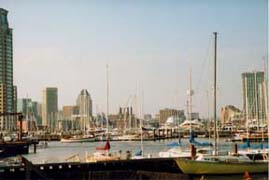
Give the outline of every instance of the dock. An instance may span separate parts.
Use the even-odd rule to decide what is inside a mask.
[[[186,180],[191,178],[187,175],[184,175],[178,167],[175,162],[173,158],[153,158],[149,159],[129,160],[105,161],[96,162],[92,163],[74,163],[68,162],[60,163],[38,164],[33,164],[23,157],[23,165],[17,166],[0,167],[0,179],[28,179],[26,180],[35,179],[88,179],[86,180],[93,179],[177,179]]]
[[[0,140],[0,158],[14,156],[20,154],[28,154],[29,152],[29,146],[32,145],[34,146],[34,152],[36,152],[36,145],[39,143],[37,139],[31,139],[33,140],[27,139],[24,140],[22,137],[22,123],[23,117],[22,113],[0,113],[0,117],[5,116],[13,116],[17,118],[18,118],[19,123],[19,127],[17,140],[13,141],[8,141],[6,142],[1,139]]]

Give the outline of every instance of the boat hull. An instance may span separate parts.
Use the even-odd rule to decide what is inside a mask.
[[[67,139],[62,138],[61,141],[63,143],[76,143],[89,142],[93,142],[96,140],[93,138],[81,138],[77,139],[73,138]]]
[[[207,174],[222,174],[220,175],[227,174],[242,174],[246,172],[246,171],[250,173],[267,173],[268,171],[268,162],[259,162],[239,163],[235,163],[229,162],[231,163],[225,162],[208,162],[191,160],[177,159],[176,158],[176,162],[178,166],[182,171],[185,174],[198,174],[202,175]]]
[[[15,156],[19,154],[28,154],[29,152],[29,143],[27,142],[22,142],[16,141],[18,142],[1,142],[0,145],[0,158],[6,157]]]

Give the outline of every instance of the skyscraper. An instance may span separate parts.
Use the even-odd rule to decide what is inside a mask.
[[[31,102],[31,99],[27,98],[20,98],[22,99],[18,99],[17,102],[17,108],[18,112],[22,112],[23,116],[26,117],[26,115],[29,111],[29,106]]]
[[[244,72],[246,73],[242,73],[242,83],[243,101],[243,105],[244,111],[246,118],[252,120],[252,119],[256,119],[258,123],[265,119],[265,99],[264,94],[265,89],[264,82],[264,72]]]
[[[81,121],[81,129],[83,129],[87,126],[89,126],[91,117],[92,117],[92,100],[90,95],[86,89],[82,89],[77,99],[77,106],[79,110],[79,114]]]
[[[92,114],[92,100],[90,95],[86,89],[82,89],[77,99],[77,105],[79,109],[79,114],[82,116],[91,116]]]
[[[58,109],[58,97],[57,88],[53,87],[48,87],[43,90],[42,113],[42,125],[49,128],[49,129],[53,131],[55,129],[56,125],[56,121]]]
[[[17,90],[15,86],[13,84],[13,49],[12,30],[9,26],[7,18],[8,11],[4,9],[0,8],[0,112],[15,112],[16,110],[16,98]],[[17,127],[16,126],[15,118],[11,117],[0,117],[0,129],[3,130],[13,130]]]
[[[22,112],[23,115],[25,120],[28,120],[35,121],[36,125],[41,125],[41,116],[38,111],[38,102],[34,101],[33,101],[29,98],[21,98],[17,100],[17,110],[18,112]]]

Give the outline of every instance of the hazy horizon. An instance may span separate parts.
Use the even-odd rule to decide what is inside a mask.
[[[198,112],[203,116],[207,116],[208,109],[207,92],[212,85],[213,32],[218,32],[218,47],[217,51],[218,63],[218,116],[222,106],[230,104],[234,105],[241,109],[242,105],[241,73],[255,70],[262,71],[264,67],[263,57],[267,57],[268,45],[268,5],[266,0],[255,1],[249,0],[237,0],[219,1],[207,0],[201,1],[173,0],[163,1],[159,0],[153,1],[147,0],[127,1],[121,0],[109,1],[87,0],[69,1],[49,1],[14,1],[0,0],[0,7],[9,11],[8,16],[9,25],[13,30],[13,55],[14,83],[18,88],[18,98],[28,97],[41,103],[43,87],[58,87],[58,100],[60,109],[63,105],[74,105],[81,89],[87,89],[91,95],[93,102],[93,109],[96,113],[96,103],[101,111],[106,112],[106,64],[109,64],[110,94],[110,113],[117,113],[119,106],[125,106],[129,97],[137,92],[137,81],[144,96],[144,112],[156,114],[160,108],[177,108],[186,110],[187,91],[189,82],[189,69],[192,68],[192,80],[195,93],[193,97],[193,111]]]

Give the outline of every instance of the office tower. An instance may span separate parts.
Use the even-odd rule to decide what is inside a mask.
[[[265,118],[265,98],[264,94],[265,89],[264,84],[264,72],[244,72],[246,73],[242,73],[242,84],[243,100],[243,104],[244,112],[246,119],[252,120],[256,119],[257,125],[261,124]]]
[[[86,89],[82,89],[77,99],[77,105],[79,109],[79,115],[88,117],[91,116],[92,116],[92,100],[90,95]]]
[[[17,101],[17,108],[18,112],[22,112],[23,116],[26,117],[26,115],[29,111],[29,107],[30,105],[31,99],[27,98],[19,98]]]
[[[38,102],[34,101],[33,101],[29,98],[21,98],[17,100],[17,110],[18,112],[22,112],[23,115],[25,120],[28,120],[35,121],[36,126],[37,125],[41,125],[41,116],[38,111]]]
[[[40,104],[36,101],[31,101],[30,108],[31,106],[31,111],[33,114],[35,122],[36,120],[36,125],[38,126],[42,125],[42,120],[41,116],[42,116],[39,109]]]
[[[57,88],[53,87],[48,87],[43,90],[42,113],[42,125],[52,131],[54,131],[56,126],[56,122],[58,109],[58,93]]]
[[[13,84],[13,49],[12,30],[9,26],[7,18],[8,11],[4,9],[0,8],[0,112],[2,113],[6,113],[15,112],[16,110],[16,100],[17,90],[15,86]],[[15,118],[11,116],[7,116],[3,117],[4,116],[0,117],[0,129],[3,130],[11,131],[16,129],[16,118]]]
[[[88,128],[90,124],[90,120],[92,116],[92,100],[90,95],[86,89],[82,89],[77,99],[77,106],[79,111],[80,121],[81,122],[80,126],[83,131],[84,128],[84,131],[87,126]]]

